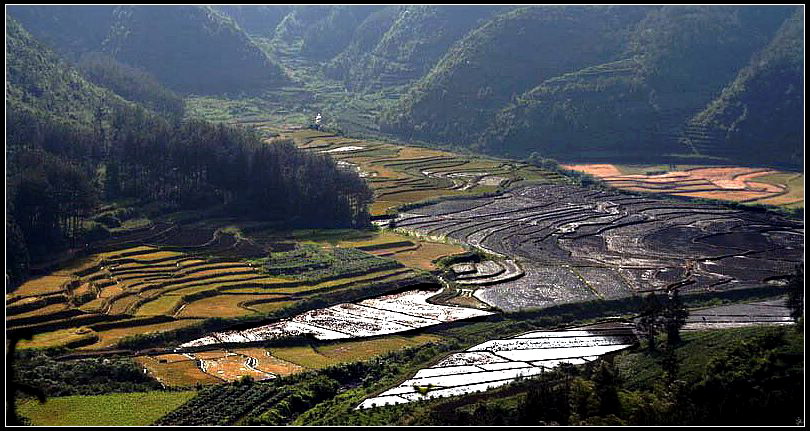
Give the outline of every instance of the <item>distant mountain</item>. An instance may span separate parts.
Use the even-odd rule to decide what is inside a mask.
[[[20,21],[34,36],[53,47],[57,52],[74,60],[89,52],[104,52],[119,61],[146,70],[168,87],[182,92],[215,93],[248,90],[287,83],[287,79],[280,67],[275,64],[231,21],[207,7],[182,6],[172,7],[146,6],[11,6],[9,13]]]
[[[780,26],[796,9],[791,7],[627,7],[593,6],[559,7],[525,7],[496,16],[457,42],[428,74],[421,78],[381,120],[381,130],[406,138],[460,145],[492,153],[521,156],[534,152],[553,157],[586,159],[660,156],[667,153],[696,153],[688,138],[697,129],[690,120],[720,94],[758,52],[770,43]],[[703,156],[727,156],[731,161],[744,156],[726,151],[696,151]],[[791,68],[794,81],[802,76]]]
[[[358,49],[351,45],[328,65],[327,70],[329,75],[342,80],[351,88],[362,89],[377,89],[388,86],[406,84],[418,79],[430,70],[455,42],[496,13],[505,11],[507,7],[495,6],[404,6],[396,8],[392,7],[369,16],[354,35],[353,43],[362,44],[364,49]]]
[[[277,26],[273,40],[273,44],[289,49],[296,54],[306,58],[321,60],[328,60],[332,58],[348,46],[356,27],[360,25],[364,19],[374,12],[380,10],[383,6],[307,6],[295,6]]]
[[[227,5],[220,5],[216,6],[212,6],[213,9],[235,20],[242,30],[251,35],[266,37],[272,37],[276,28],[281,21],[291,10],[292,6],[274,5],[268,5],[264,6],[250,5],[235,6]]]
[[[479,147],[490,151],[523,154],[535,151],[556,157],[592,158],[609,157],[658,157],[666,153],[689,153],[693,150],[681,141],[688,119],[718,94],[755,52],[767,43],[780,23],[791,12],[785,8],[718,8],[663,7],[648,14],[628,36],[628,48],[617,61],[589,66],[572,73],[554,77],[525,93],[513,104],[506,106],[476,141]]]

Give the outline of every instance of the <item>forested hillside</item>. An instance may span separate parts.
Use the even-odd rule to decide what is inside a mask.
[[[354,35],[351,43],[363,46],[353,49],[353,44],[327,65],[328,74],[341,80],[351,89],[375,90],[383,87],[407,84],[423,76],[447,51],[454,42],[496,13],[507,9],[499,6],[474,6],[446,7],[421,5],[417,6],[389,7],[368,17]]]
[[[687,121],[717,95],[761,48],[767,45],[792,8],[690,8],[686,7],[636,8],[587,7],[558,9],[550,8],[528,8],[502,15],[465,38],[425,77],[418,82],[382,120],[382,129],[405,137],[470,146],[476,149],[501,154],[526,155],[534,151],[562,159],[615,157],[632,153],[643,154],[654,141],[656,153],[698,153],[709,156],[729,154],[718,147],[697,151],[684,143]],[[502,36],[521,34],[521,24],[532,32],[527,40]],[[744,159],[744,154],[731,154],[731,158]]]
[[[287,79],[281,69],[275,64],[232,22],[207,7],[188,6],[167,8],[143,6],[85,6],[79,7],[15,6],[9,8],[10,14],[21,22],[32,34],[64,55],[75,59],[88,52],[103,52],[126,64],[144,69],[154,76],[163,84],[178,91],[202,93],[206,94],[262,88],[286,83]]]
[[[760,52],[754,55],[747,66],[740,71],[737,76],[708,107],[695,117],[694,123],[719,136],[717,140],[709,141],[710,147],[707,151],[723,150],[739,152],[751,157],[762,157],[768,160],[777,161],[787,159],[796,164],[802,163],[803,155],[803,52],[804,24],[802,11],[796,11],[782,26],[773,41]],[[775,145],[779,143],[783,151],[762,151]],[[695,145],[705,144],[699,141]]]
[[[242,6],[218,5],[211,8],[231,18],[247,33],[251,35],[266,36],[272,37],[280,21],[290,12],[291,6]]]
[[[128,197],[144,204],[155,201],[163,211],[220,207],[224,212],[292,226],[325,227],[363,226],[368,222],[367,207],[372,195],[365,183],[353,172],[341,169],[328,156],[307,153],[296,149],[291,142],[263,143],[255,133],[244,129],[212,124],[197,120],[181,122],[158,115],[88,82],[77,71],[35,40],[14,19],[7,19],[8,78],[7,101],[7,228],[9,243],[8,265],[13,279],[24,274],[29,262],[43,259],[68,247],[77,247],[89,240],[104,238],[110,232],[92,216],[101,201]]]
[[[180,93],[219,94],[219,100],[239,98],[233,109],[261,117],[265,108],[297,123],[322,111],[327,122],[340,128],[521,158],[533,153],[562,160],[660,161],[663,156],[679,162],[778,164],[793,169],[799,164],[803,89],[803,9],[791,6],[698,7],[694,6],[504,6],[267,5],[163,8],[98,6],[62,7],[15,6],[9,9],[33,34],[75,62],[90,58],[88,72],[103,70],[106,78],[116,75],[118,88],[153,109],[175,113],[177,102],[169,94],[157,95],[148,76]],[[197,98],[191,115],[215,113],[211,118],[227,118],[220,103],[208,106],[214,99]],[[144,84],[135,90],[131,78],[140,75]],[[150,104],[140,99],[144,93],[152,94]],[[773,158],[757,158],[762,149]]]
[[[537,83],[594,64],[598,64],[614,60],[626,49],[627,41],[625,35],[627,28],[643,17],[641,9],[623,10],[607,7],[527,7],[497,16],[453,46],[430,72],[410,89],[382,120],[382,129],[398,135],[431,141],[464,144],[481,132],[500,108]]]

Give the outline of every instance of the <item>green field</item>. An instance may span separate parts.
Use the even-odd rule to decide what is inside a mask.
[[[149,425],[167,413],[175,409],[190,399],[195,395],[196,391],[172,392],[152,391],[154,392],[143,392],[88,396],[71,396],[51,398],[42,404],[35,400],[26,400],[19,403],[18,412],[22,415],[31,420],[33,425],[44,426],[67,426],[71,425],[92,426],[138,426]]]
[[[782,327],[771,327],[765,326],[691,332],[683,332],[683,343],[675,349],[677,357],[681,362],[680,371],[680,378],[686,381],[694,381],[699,380],[706,370],[708,364],[714,359],[722,356],[733,347],[744,345],[760,337],[773,337],[784,336],[789,345],[796,352],[802,352],[802,334],[796,331]],[[660,380],[663,373],[660,363],[660,353],[651,354],[643,350],[624,352],[616,356],[615,363],[628,388],[648,387]]]

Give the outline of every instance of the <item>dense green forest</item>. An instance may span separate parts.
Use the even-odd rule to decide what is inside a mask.
[[[8,51],[7,146],[7,229],[9,240],[8,266],[13,280],[23,276],[30,261],[41,260],[63,249],[79,247],[89,239],[99,239],[108,235],[104,226],[89,220],[102,201],[131,197],[142,202],[158,202],[164,210],[220,207],[231,214],[279,222],[292,227],[354,227],[368,224],[367,206],[371,199],[370,189],[355,173],[339,168],[331,158],[298,150],[289,140],[265,145],[254,131],[195,120],[180,121],[174,116],[162,117],[133,101],[143,101],[148,106],[165,100],[170,93],[153,82],[136,89],[128,88],[115,74],[107,72],[113,63],[102,65],[104,72],[94,75],[97,82],[111,84],[108,90],[90,83],[77,71],[31,37],[17,22],[12,19],[7,20]]]

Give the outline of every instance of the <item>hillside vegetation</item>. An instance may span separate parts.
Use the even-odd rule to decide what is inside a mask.
[[[751,152],[735,152],[742,145],[757,146],[749,140],[743,144],[720,140],[713,146],[694,149],[685,138],[697,133],[686,127],[689,119],[704,108],[771,39],[792,10],[788,8],[690,8],[686,7],[634,8],[584,7],[547,10],[540,8],[527,8],[497,17],[462,40],[382,118],[381,129],[405,137],[438,142],[451,142],[496,154],[527,155],[533,151],[563,159],[581,159],[653,157],[645,148],[655,141],[655,157],[664,152],[720,157],[732,160],[751,160]],[[795,151],[798,142],[773,135],[782,130],[797,130],[794,126],[758,128],[778,143],[782,153]],[[757,98],[755,103],[768,110],[775,108],[773,99]],[[800,60],[794,50],[773,63],[782,64],[786,56]],[[528,38],[519,37],[523,25],[531,32]],[[789,69],[794,80],[801,78],[796,69]]]
[[[803,156],[803,117],[802,112],[804,88],[803,83],[803,15],[797,10],[781,27],[772,41],[760,52],[753,56],[749,64],[738,73],[736,78],[723,89],[722,93],[694,118],[694,123],[719,136],[717,140],[705,142],[713,146],[706,151],[728,151],[739,152],[749,157],[760,157],[772,163],[788,160],[792,163],[801,164]],[[773,148],[778,142],[782,151],[762,151],[768,148]],[[699,141],[695,145],[705,144]]]
[[[234,23],[208,8],[195,6],[166,8],[143,6],[68,6],[62,7],[40,6],[13,6],[8,11],[37,37],[64,55],[75,58],[89,52],[103,52],[123,63],[145,69],[166,86],[182,92],[215,93],[239,91],[283,84],[288,80],[282,70],[265,55]]]
[[[266,146],[255,132],[196,120],[181,122],[163,118],[109,91],[91,84],[77,71],[38,42],[13,19],[8,19],[7,181],[8,185],[7,230],[10,240],[9,268],[14,281],[25,273],[31,260],[41,260],[66,248],[109,235],[104,226],[90,220],[104,201],[127,198],[142,205],[152,202],[164,211],[205,208],[223,208],[226,213],[275,221],[299,227],[350,227],[367,225],[371,190],[355,173],[341,168],[327,155],[311,154],[298,150],[289,140]]]

